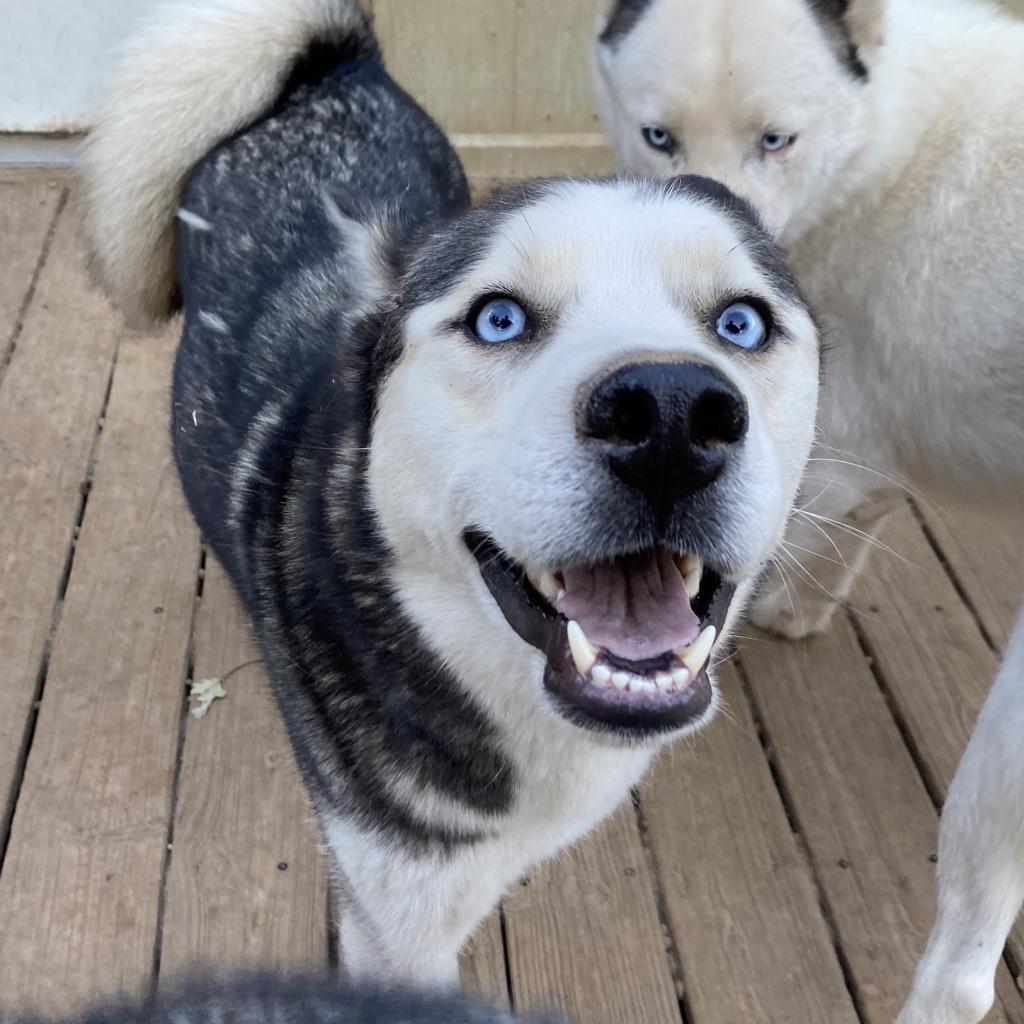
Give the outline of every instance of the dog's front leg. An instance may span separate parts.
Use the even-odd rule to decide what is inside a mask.
[[[840,460],[824,454],[811,462],[826,468],[810,472],[789,525],[782,550],[776,556],[776,569],[766,578],[747,615],[754,624],[792,640],[827,630],[835,613],[846,599],[891,513],[898,507],[902,493],[881,476],[845,464]]]
[[[995,975],[1008,933],[1024,897],[1024,618],[1022,614],[1002,666],[950,790],[942,820],[939,844],[939,903],[936,923],[917,973],[912,994],[897,1024],[977,1024],[993,1004]]]
[[[341,958],[347,974],[354,980],[385,981],[389,984],[409,984],[443,988],[458,987],[458,954],[470,935],[499,899],[507,884],[515,878],[519,863],[510,850],[508,857],[496,840],[486,840],[486,848],[471,846],[425,852],[405,850],[386,838],[363,831],[346,822],[335,819],[324,827],[338,886]]]

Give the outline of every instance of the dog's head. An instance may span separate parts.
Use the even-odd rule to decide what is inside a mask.
[[[601,23],[594,47],[594,85],[603,119],[624,169],[661,178],[692,172],[718,179],[754,204],[773,233],[793,232],[810,221],[834,187],[834,176],[864,145],[870,134],[870,69],[882,35],[885,0],[621,0],[617,0]]]
[[[369,458],[370,499],[394,558],[392,583],[425,638],[485,704],[543,706],[578,725],[634,739],[695,726],[709,717],[715,701],[706,669],[738,590],[757,575],[781,538],[811,445],[819,375],[818,332],[782,257],[748,206],[714,181],[681,177],[664,184],[630,181],[533,183],[493,198],[425,239],[405,267],[389,331],[393,339],[377,394]]]

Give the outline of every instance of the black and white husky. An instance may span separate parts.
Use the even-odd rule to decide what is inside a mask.
[[[173,443],[185,490],[200,527],[247,602],[345,900],[341,939],[345,962],[354,975],[453,983],[459,947],[511,881],[609,815],[666,740],[705,724],[717,704],[707,668],[729,620],[782,536],[812,440],[819,374],[819,334],[783,260],[749,206],[709,180],[521,183],[471,210],[461,167],[438,128],[384,72],[368,19],[351,0],[215,0],[168,7],[134,40],[85,159],[90,231],[99,269],[117,300],[138,317],[160,318],[183,306],[184,329],[173,385]]]

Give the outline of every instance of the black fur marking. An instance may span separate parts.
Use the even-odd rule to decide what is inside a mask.
[[[806,306],[806,301],[782,251],[766,231],[757,210],[746,200],[738,196],[718,181],[697,175],[683,175],[671,179],[665,183],[666,190],[689,198],[706,201],[726,215],[739,230],[745,247],[760,270],[770,282],[774,290],[789,301]]]
[[[331,69],[332,45],[315,48],[293,75],[287,92],[268,115],[210,153],[193,171],[182,205],[210,222],[209,232],[178,228],[185,329],[175,368],[173,434],[179,471],[193,514],[248,606],[302,773],[322,819],[344,818],[403,843],[410,851],[445,850],[486,839],[489,830],[457,830],[416,813],[414,793],[427,789],[488,820],[512,807],[516,775],[488,718],[426,645],[388,587],[392,556],[379,534],[365,483],[369,434],[378,388],[400,352],[401,307],[366,311],[344,242],[326,215],[323,196],[329,192],[344,215],[363,222],[382,206],[397,213],[395,262],[408,237],[468,208],[468,192],[460,164],[438,128],[390,78],[362,43],[354,46],[355,59]],[[200,313],[219,317],[227,331],[210,332]],[[444,266],[440,288],[457,272]]]
[[[412,307],[433,301],[445,295],[482,258],[493,239],[496,225],[516,211],[525,209],[542,198],[554,185],[554,181],[542,179],[512,184],[491,194],[487,199],[467,212],[444,230],[421,238],[417,253],[407,268],[401,287],[401,304]]]
[[[177,982],[172,993],[94,1007],[72,1018],[75,1024],[278,1024],[295,1021],[304,1024],[514,1024],[511,1015],[457,995],[426,993],[403,988],[343,987],[336,978],[325,974],[291,977],[268,974],[245,974],[226,981],[199,977]],[[7,1024],[41,1024],[37,1018],[8,1017],[0,1010],[0,1020]]]
[[[807,0],[813,13],[835,49],[837,58],[847,71],[856,79],[866,82],[870,76],[868,68],[864,63],[850,34],[846,19],[851,0]]]
[[[653,0],[617,0],[610,14],[606,26],[599,37],[600,42],[614,50],[622,40],[629,34],[652,5]]]

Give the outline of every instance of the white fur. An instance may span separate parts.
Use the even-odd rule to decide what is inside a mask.
[[[99,112],[83,151],[82,164],[87,213],[87,229],[97,269],[112,297],[133,322],[144,323],[170,316],[176,284],[174,218],[187,173],[209,150],[270,107],[297,57],[314,37],[347,33],[359,15],[356,0],[185,0],[161,7],[129,41],[107,94],[112,98]],[[199,227],[182,210],[182,220]]]
[[[1019,294],[1024,267],[1024,24],[990,6],[958,0],[850,0],[850,29],[871,72],[866,85],[841,69],[804,0],[656,0],[619,48],[595,47],[595,81],[606,123],[625,166],[663,176],[685,170],[716,176],[760,205],[788,248],[798,279],[825,322],[833,343],[821,402],[820,445],[808,476],[804,515],[795,518],[790,538],[818,582],[796,577],[790,595],[779,588],[759,599],[751,612],[755,622],[794,638],[826,628],[866,556],[865,542],[878,535],[905,479],[947,504],[972,504],[1005,517],[1019,529],[1024,492],[1024,334]],[[1019,714],[1024,683],[1024,628],[1021,624],[953,787],[943,823],[939,920],[902,1024],[976,1024],[991,1003],[994,971],[1008,929],[1024,892],[1024,722]],[[685,146],[674,160],[642,144],[643,123],[670,128]],[[756,139],[768,130],[800,133],[795,146],[781,154],[758,155]],[[823,531],[829,518],[842,521],[839,531]]]
[[[776,303],[793,338],[752,356],[716,342],[696,316],[707,300],[730,294],[769,294],[770,286],[744,250],[734,226],[712,207],[628,182],[615,187],[569,183],[505,219],[488,250],[446,297],[411,312],[403,355],[381,392],[371,448],[370,481],[374,507],[396,560],[393,583],[411,619],[497,725],[520,784],[511,814],[486,823],[495,839],[430,867],[340,822],[329,828],[331,848],[356,903],[341,930],[346,963],[371,974],[387,970],[444,985],[455,977],[456,954],[469,932],[515,877],[597,825],[637,783],[660,739],[635,748],[570,724],[550,708],[543,685],[544,657],[513,633],[485,586],[457,526],[482,525],[514,560],[537,568],[550,567],[554,542],[582,528],[595,476],[578,443],[574,416],[578,389],[608,366],[643,357],[691,359],[717,366],[744,393],[751,422],[730,500],[733,578],[741,584],[730,623],[741,608],[754,578],[781,538],[812,436],[818,372],[815,328],[804,309],[783,301]],[[451,337],[449,325],[496,282],[555,314],[557,324],[533,353],[511,359]],[[463,826],[465,812],[434,805],[431,820]]]

